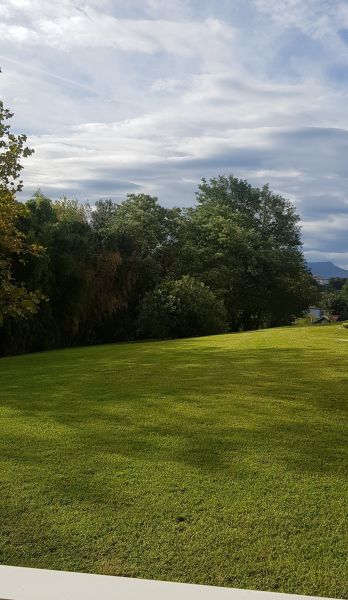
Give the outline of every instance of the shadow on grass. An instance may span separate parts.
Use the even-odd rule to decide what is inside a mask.
[[[6,367],[1,375],[0,405],[9,408],[12,420],[16,414],[26,422],[27,428],[10,433],[3,429],[3,457],[35,465],[39,455],[43,461],[55,460],[55,455],[71,460],[80,460],[83,475],[83,462],[98,454],[161,464],[171,462],[206,472],[230,474],[240,465],[253,470],[258,465],[279,464],[291,471],[343,475],[347,468],[348,450],[346,421],[348,376],[345,364],[338,365],[334,356],[330,365],[324,352],[311,349],[251,349],[225,350],[221,348],[178,348],[169,343],[133,347],[117,353],[108,347],[94,356],[91,348],[71,354],[69,363],[64,353],[46,353],[16,380],[14,369]],[[52,436],[54,426],[65,428],[60,437]],[[333,375],[324,375],[331,366]]]

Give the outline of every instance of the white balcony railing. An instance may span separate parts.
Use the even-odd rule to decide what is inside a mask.
[[[0,566],[0,600],[302,600],[309,600],[315,597],[235,589],[147,580],[47,570],[5,566]]]

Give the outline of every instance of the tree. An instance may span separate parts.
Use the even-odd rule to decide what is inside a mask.
[[[343,320],[348,319],[348,278],[345,283],[340,292],[338,300],[339,301],[341,310],[340,311],[340,318]]]
[[[180,219],[180,211],[176,209],[168,209],[159,205],[157,198],[144,194],[129,194],[125,200],[116,206],[110,201],[101,201],[97,203],[96,210],[92,212],[92,225],[101,247],[110,251],[117,251],[120,258],[120,264],[118,273],[119,285],[131,316],[136,318],[137,307],[145,293],[153,289],[166,275],[172,261],[172,256],[177,243],[178,223]]]
[[[40,294],[35,291],[30,291],[20,282],[14,279],[14,263],[25,261],[28,256],[38,255],[42,250],[37,244],[29,244],[24,234],[19,228],[19,222],[25,213],[25,208],[15,200],[15,193],[21,190],[23,184],[19,177],[22,168],[21,159],[29,156],[33,151],[25,145],[27,139],[25,135],[16,135],[11,132],[9,121],[13,116],[0,99],[0,327],[6,317],[15,318],[23,318],[36,312],[40,299]]]
[[[164,338],[187,337],[217,333],[226,330],[226,312],[222,303],[205,284],[197,279],[185,276],[178,280],[168,280],[160,284],[151,292],[145,295],[140,307],[140,312],[138,320],[138,332],[140,337],[153,338]]]
[[[347,278],[333,277],[329,279],[329,286],[331,290],[336,290],[340,291],[344,285],[347,280]]]
[[[3,317],[0,339],[0,354],[149,337],[182,337],[286,324],[317,300],[318,287],[306,269],[302,253],[298,216],[290,202],[270,191],[268,187],[254,188],[248,182],[229,176],[203,181],[199,187],[197,206],[188,209],[168,208],[159,205],[157,198],[144,194],[130,195],[120,204],[105,199],[90,207],[66,198],[54,202],[38,191],[25,205],[16,201],[8,180],[3,181],[0,209],[0,306]],[[38,289],[46,299],[36,314],[39,298]]]
[[[208,181],[203,179],[197,194],[198,206],[188,211],[188,224],[186,230],[186,242],[184,250],[187,254],[187,273],[200,277],[225,302],[231,329],[245,329],[291,322],[293,317],[302,313],[317,296],[317,288],[305,265],[301,249],[299,218],[292,204],[280,196],[272,193],[268,187],[254,188],[248,182],[232,177],[221,176]]]
[[[22,189],[23,183],[19,176],[23,167],[20,160],[29,156],[35,151],[26,146],[27,136],[23,134],[16,135],[11,132],[11,126],[8,121],[14,116],[10,110],[5,108],[2,100],[0,100],[0,191],[7,193],[14,194]]]
[[[341,296],[340,291],[336,290],[331,290],[327,291],[323,291],[321,294],[321,298],[320,305],[324,310],[326,314],[333,315],[338,315],[340,316],[346,314],[347,310],[347,305]]]

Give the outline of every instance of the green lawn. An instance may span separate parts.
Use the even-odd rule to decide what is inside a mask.
[[[347,473],[348,331],[336,326],[285,328],[196,339],[98,346],[0,359],[0,563],[308,594],[348,597]]]

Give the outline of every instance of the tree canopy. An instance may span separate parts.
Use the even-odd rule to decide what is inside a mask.
[[[185,274],[180,280],[168,280],[161,283],[151,292],[146,293],[140,305],[138,321],[138,337],[155,338],[190,337],[200,335],[206,335],[223,332],[226,328],[226,311],[222,301],[217,298],[214,294],[203,282]]]
[[[40,293],[28,290],[24,283],[17,280],[14,273],[16,264],[22,263],[30,256],[35,256],[39,254],[41,249],[37,243],[29,244],[24,233],[20,226],[20,222],[25,214],[25,207],[17,201],[14,194],[22,189],[23,183],[19,178],[22,168],[21,159],[29,156],[34,151],[25,145],[27,139],[25,135],[16,135],[11,132],[10,120],[13,116],[12,112],[4,107],[3,103],[0,99],[0,327],[6,317],[15,318],[24,318],[36,312],[40,299]]]
[[[8,122],[13,115],[0,103],[0,353],[5,354],[81,344],[106,342],[144,337],[178,337],[289,324],[318,298],[318,287],[308,271],[303,257],[298,216],[291,202],[272,192],[268,186],[258,188],[233,176],[222,176],[202,181],[198,187],[196,205],[185,209],[162,207],[157,198],[146,194],[130,194],[123,201],[101,200],[90,206],[65,197],[54,202],[39,191],[24,203],[17,202],[15,194],[23,187],[19,177],[22,167],[21,160],[33,152],[26,146],[26,136],[12,134]],[[341,302],[347,293],[345,285],[340,293]]]

